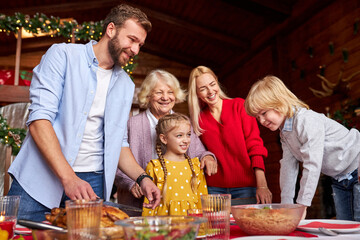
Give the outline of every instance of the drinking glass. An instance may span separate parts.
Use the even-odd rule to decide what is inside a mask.
[[[70,240],[81,239],[85,240],[95,239],[99,239],[100,233],[100,224],[102,213],[102,205],[103,201],[101,198],[96,200],[68,200],[65,202],[67,217],[67,221],[68,237]]]
[[[207,239],[219,239],[223,240],[225,239],[229,239],[230,235],[230,221],[231,199],[231,194],[209,194],[207,195],[202,195],[201,198],[202,208],[203,212],[203,216],[208,219],[207,226]]]
[[[17,219],[18,210],[20,201],[20,196],[2,196],[4,197],[0,197],[0,226],[1,230],[4,230],[8,232],[8,239],[12,239],[14,236],[14,230],[16,225]]]
[[[188,209],[187,211],[187,215],[189,216],[196,217],[203,217],[203,214],[202,209]],[[201,223],[199,227],[198,234],[197,233],[197,238],[205,238],[206,236],[206,229],[207,223]]]

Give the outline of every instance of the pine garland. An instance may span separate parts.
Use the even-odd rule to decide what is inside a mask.
[[[10,33],[17,34],[20,28],[24,28],[27,32],[31,33],[35,36],[41,33],[51,33],[51,37],[61,36],[67,38],[69,43],[74,36],[76,41],[87,41],[94,40],[98,41],[102,35],[103,21],[93,22],[83,22],[82,24],[78,24],[76,20],[74,19],[70,21],[61,21],[59,17],[48,17],[42,13],[36,13],[32,18],[28,15],[17,12],[14,16],[7,16],[4,14],[0,14],[0,33],[4,32],[9,35]],[[130,59],[126,65],[122,67],[133,80],[132,73],[137,64],[133,64],[136,57]]]
[[[84,40],[82,41],[98,40],[101,38],[103,25],[103,21],[93,22],[83,22],[82,24],[78,24],[76,20],[74,19],[70,21],[61,21],[59,17],[53,17],[55,16],[48,17],[42,13],[36,13],[32,18],[28,15],[17,12],[14,16],[7,16],[4,14],[0,14],[0,32],[4,32],[8,34],[12,33],[17,34],[18,30],[23,27],[25,31],[33,34],[35,36],[40,33],[51,33],[50,37],[61,36],[67,38],[70,43],[72,37],[74,36],[77,41]]]
[[[26,129],[14,128],[10,128],[7,123],[6,119],[0,114],[0,143],[12,147],[12,155],[16,156],[18,153],[20,149],[22,143],[26,135],[27,131]]]

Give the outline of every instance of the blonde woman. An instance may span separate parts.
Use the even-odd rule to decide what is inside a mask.
[[[306,206],[310,206],[315,193],[319,178],[322,173],[332,178],[332,187],[337,219],[348,220],[360,220],[360,195],[358,181],[358,170],[360,155],[360,132],[355,129],[348,130],[344,126],[322,114],[310,110],[309,106],[296,97],[285,85],[280,79],[274,76],[267,76],[253,85],[246,99],[245,107],[247,112],[258,119],[259,123],[273,131],[280,130],[280,135],[282,146],[283,156],[280,162],[280,177],[281,203],[294,203],[295,188],[299,167],[299,162],[302,162],[303,169],[300,184],[300,188],[296,202]]]
[[[176,103],[180,103],[184,101],[186,97],[185,91],[181,89],[179,82],[174,75],[166,71],[159,69],[152,71],[147,75],[142,84],[138,96],[140,106],[147,109],[137,115],[130,118],[128,122],[128,141],[132,152],[136,160],[143,169],[145,169],[150,160],[157,158],[156,145],[156,132],[155,128],[159,119],[164,116],[173,112],[173,108]],[[118,189],[118,202],[138,207],[142,207],[143,201],[143,194],[138,184],[120,171],[118,171],[116,177],[115,183]],[[196,134],[191,134],[191,143],[187,152],[191,158],[198,157],[201,162],[201,167],[205,168],[205,172],[209,175],[216,173],[217,167],[215,156],[210,152],[205,149],[202,143]]]
[[[218,170],[216,175],[206,176],[209,193],[230,193],[233,198],[256,197],[257,203],[272,203],[272,195],[268,188],[265,176],[264,158],[267,156],[267,151],[263,144],[255,118],[250,116],[245,112],[244,103],[244,99],[239,98],[229,99],[221,89],[217,77],[211,69],[203,66],[200,66],[192,70],[189,80],[189,107],[192,124],[195,132],[200,138],[209,151],[213,152],[217,158],[218,162]]]

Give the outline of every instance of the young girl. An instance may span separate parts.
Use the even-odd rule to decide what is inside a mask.
[[[192,209],[201,208],[201,200],[200,198],[202,194],[207,194],[207,188],[203,171],[200,168],[200,162],[198,158],[191,159],[185,154],[190,144],[191,128],[190,121],[185,115],[177,113],[173,113],[160,118],[156,127],[157,137],[157,141],[156,150],[158,155],[158,159],[151,160],[146,167],[146,173],[152,177],[156,185],[162,192],[162,201],[158,207],[154,209],[143,208],[143,216],[166,215],[187,215],[187,210]],[[148,199],[145,198],[145,203],[148,203]]]
[[[315,193],[318,181],[321,173],[332,177],[332,187],[337,219],[348,220],[354,220],[354,212],[360,212],[354,203],[359,200],[354,199],[354,191],[359,191],[354,187],[358,182],[357,169],[359,165],[360,153],[360,134],[358,130],[354,129],[349,130],[342,125],[322,114],[309,110],[309,106],[297,98],[284,84],[278,77],[268,76],[252,85],[245,102],[245,108],[249,115],[255,116],[262,125],[273,131],[280,130],[280,134],[283,152],[283,156],[281,160],[280,177],[281,203],[293,203],[299,166],[299,162],[303,163],[303,168],[298,195],[296,202],[309,207]]]

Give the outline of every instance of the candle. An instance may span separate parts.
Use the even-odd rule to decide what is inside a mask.
[[[1,230],[4,230],[8,232],[8,239],[11,239],[13,237],[15,224],[16,220],[17,219],[9,218],[11,219],[7,219],[5,220],[4,218],[2,222],[0,222],[0,226]],[[1,221],[1,217],[0,219]]]

